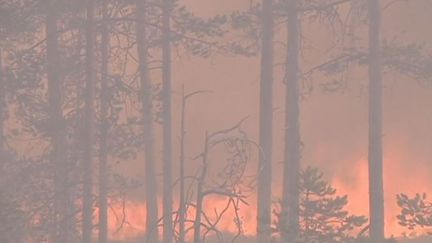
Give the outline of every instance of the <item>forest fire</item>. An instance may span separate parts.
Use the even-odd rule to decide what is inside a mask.
[[[144,235],[146,226],[145,218],[146,214],[146,206],[144,202],[126,201],[123,203],[114,203],[111,208],[109,215],[109,234],[112,239],[123,240],[135,239]],[[255,204],[251,196],[249,205],[241,205],[238,211],[238,215],[242,221],[240,229],[236,223],[236,216],[234,210],[231,209],[226,211],[223,218],[217,223],[217,229],[222,232],[236,234],[240,232],[243,235],[255,235],[256,229],[256,213]],[[209,221],[215,222],[217,217],[216,214],[221,212],[227,206],[228,200],[214,197],[204,202],[204,211],[207,215]],[[187,214],[187,219],[192,219],[195,217],[195,213],[192,209]],[[189,230],[186,238],[191,238],[194,230]],[[186,226],[190,228],[193,224],[189,222]],[[214,235],[214,232],[210,232],[209,235]]]
[[[345,243],[386,242],[413,232],[423,234],[396,240],[405,243],[429,237],[423,229],[432,229],[432,201],[425,195],[431,193],[432,123],[431,109],[432,65],[431,1],[267,0],[216,1],[212,0],[94,0],[76,1],[2,0],[0,4],[0,242],[108,243],[114,240],[130,242],[201,242],[209,237],[223,242],[255,238],[260,242]]]
[[[429,180],[428,177],[427,169],[420,166],[416,167],[416,178],[406,178],[410,183],[398,184],[394,183],[395,178],[404,178],[408,166],[401,161],[402,156],[395,151],[385,158],[385,175],[384,179],[386,196],[385,195],[386,215],[386,234],[389,238],[390,236],[399,237],[410,233],[403,227],[399,225],[396,216],[401,212],[396,203],[396,194],[404,192],[428,192],[429,188],[425,182]],[[336,190],[338,195],[348,195],[348,200],[347,209],[350,213],[368,216],[368,174],[367,159],[359,159],[353,165],[352,170],[345,171],[343,176],[335,176],[329,180]],[[124,240],[139,237],[145,234],[145,222],[146,206],[144,202],[126,200],[124,204],[119,203],[113,204],[109,216],[109,222],[110,236],[114,239]],[[251,195],[246,200],[249,205],[241,205],[238,212],[242,221],[241,228],[241,233],[245,235],[256,236],[256,199],[255,195]],[[213,197],[204,202],[204,210],[208,215],[209,220],[215,220],[215,214],[222,211],[227,206],[227,200],[223,198]],[[218,230],[228,233],[237,234],[239,229],[235,220],[236,216],[234,210],[228,210],[217,225]],[[189,210],[188,214],[188,218],[192,219],[196,216],[193,210]],[[188,237],[192,237],[192,230],[188,233]],[[279,192],[279,188],[275,188],[275,192]]]
[[[400,226],[396,217],[401,212],[396,202],[396,195],[400,193],[409,193],[423,192],[427,193],[431,191],[426,182],[430,181],[428,174],[428,169],[421,166],[417,165],[414,173],[416,177],[406,177],[407,173],[408,167],[413,167],[401,160],[400,150],[391,152],[384,160],[384,178],[385,204],[386,208],[385,215],[385,219],[386,235],[398,237],[411,233],[405,228]],[[332,179],[332,183],[340,194],[347,194],[349,197],[349,203],[346,207],[353,213],[364,215],[368,215],[369,208],[368,193],[368,163],[367,159],[359,159],[353,166],[352,170],[345,172],[349,175],[345,175],[344,178],[336,177]],[[402,184],[399,179],[404,177]]]

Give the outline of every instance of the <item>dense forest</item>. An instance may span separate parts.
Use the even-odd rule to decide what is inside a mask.
[[[409,243],[432,242],[432,202],[429,198],[432,166],[432,15],[432,0],[89,0],[0,0],[0,243],[110,243],[118,242],[175,243],[249,242],[266,243]]]

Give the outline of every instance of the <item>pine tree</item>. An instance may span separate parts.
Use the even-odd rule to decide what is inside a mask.
[[[352,215],[345,209],[348,203],[348,198],[346,195],[342,196],[337,195],[336,189],[323,179],[323,173],[315,168],[308,167],[301,171],[299,179],[299,200],[300,204],[299,217],[299,235],[295,242],[304,243],[318,242],[323,243],[342,243],[353,242],[355,239],[355,234],[368,220],[363,216]],[[282,216],[280,212],[275,211],[277,220],[280,220]],[[283,229],[275,228],[276,232],[282,235]],[[279,222],[275,222],[276,227],[279,227]]]
[[[420,228],[432,228],[432,202],[428,201],[426,193],[421,194],[417,193],[414,197],[411,198],[405,194],[398,194],[396,197],[398,206],[400,207],[400,213],[397,215],[398,223],[409,230],[413,231]]]

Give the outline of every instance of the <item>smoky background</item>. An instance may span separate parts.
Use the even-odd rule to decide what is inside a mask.
[[[421,194],[430,192],[432,124],[431,50],[432,36],[430,28],[432,4],[427,0],[408,1],[348,0],[303,1],[299,0],[248,1],[180,0],[76,0],[72,1],[2,0],[0,4],[1,115],[0,242],[239,242],[253,240],[259,242],[382,242],[393,236],[399,241],[422,240],[432,223],[431,204]],[[331,185],[337,191],[306,200],[305,191],[316,190],[314,175]],[[346,195],[346,203],[331,201]],[[341,220],[344,230],[331,220]],[[413,214],[402,213],[407,206]],[[360,218],[351,222],[350,214]]]

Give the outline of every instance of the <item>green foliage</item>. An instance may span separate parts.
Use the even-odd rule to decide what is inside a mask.
[[[247,10],[241,11],[235,11],[229,15],[229,21],[231,29],[233,34],[232,39],[227,45],[231,53],[239,55],[248,57],[257,55],[259,52],[260,41],[261,41],[262,30],[260,27],[260,4],[252,4]]]
[[[398,222],[401,226],[405,227],[410,230],[414,230],[418,228],[432,227],[432,203],[427,200],[427,196],[425,193],[421,194],[418,193],[412,198],[404,194],[398,194],[396,197],[397,201],[397,205],[401,208],[399,216],[397,215]]]
[[[198,17],[184,6],[180,6],[173,10],[172,16],[173,20],[172,33],[172,43],[177,45],[180,44],[191,54],[195,56],[208,57],[216,51],[220,51],[224,47],[219,43],[226,32],[224,25],[226,24],[227,20],[226,16],[218,15],[206,19]]]
[[[384,64],[387,69],[396,71],[413,79],[418,81],[422,84],[426,84],[430,83],[432,75],[432,55],[427,48],[425,44],[420,43],[408,44],[386,43],[383,47]]]
[[[317,242],[324,243],[329,242],[333,243],[342,242],[354,242],[355,238],[355,233],[360,230],[367,220],[364,216],[358,216],[350,214],[345,208],[348,203],[348,196],[340,196],[336,194],[336,189],[323,179],[323,173],[315,168],[308,167],[304,170],[300,172],[300,237],[299,242],[306,243]],[[277,219],[281,214],[276,213]],[[275,230],[280,233],[280,228]]]

